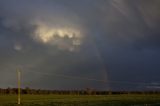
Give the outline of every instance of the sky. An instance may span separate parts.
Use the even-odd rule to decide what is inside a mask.
[[[0,88],[13,87],[17,87],[17,69],[21,70],[22,87],[38,88],[45,89],[80,89],[91,88],[101,90],[149,90],[153,89],[160,90],[160,35],[160,0],[0,0]]]

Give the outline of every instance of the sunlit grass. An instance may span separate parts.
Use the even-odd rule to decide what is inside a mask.
[[[152,106],[158,106],[160,102],[160,95],[156,94],[158,95],[136,95],[130,94],[126,95],[122,94],[124,95],[105,95],[107,96],[101,95],[22,95],[22,99],[21,106],[125,106],[138,105],[142,106],[145,104],[155,104]],[[16,106],[17,104],[17,95],[1,95],[0,98],[0,106]]]

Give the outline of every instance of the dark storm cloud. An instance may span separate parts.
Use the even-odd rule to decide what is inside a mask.
[[[62,73],[73,75],[83,76],[87,77],[89,76],[97,78],[99,76],[103,76],[103,73],[97,71],[103,67],[97,66],[102,64],[96,59],[89,58],[90,54],[86,53],[83,51],[79,53],[74,53],[64,50],[59,49],[56,45],[44,45],[40,42],[36,42],[33,38],[34,32],[39,26],[33,22],[37,21],[43,21],[48,23],[53,22],[53,24],[63,25],[64,24],[68,25],[68,21],[74,21],[68,26],[75,26],[74,24],[80,24],[78,19],[76,17],[72,12],[66,10],[63,5],[61,5],[54,3],[51,5],[49,1],[38,1],[34,2],[30,1],[22,1],[16,0],[11,2],[5,1],[1,1],[1,10],[0,14],[1,20],[0,19],[1,41],[1,79],[2,87],[12,86],[16,86],[16,75],[15,71],[18,66],[23,70],[24,76],[24,83],[28,83],[23,86],[29,86],[39,88],[37,87],[46,88],[53,88],[62,85],[61,87],[66,88],[70,86],[64,86],[66,79],[62,79],[62,83],[59,85],[61,78],[51,77],[51,81],[47,80],[46,78],[42,79],[41,75],[37,75],[30,76],[30,73],[27,71],[37,71],[45,73]],[[69,43],[71,42],[66,36],[63,40]],[[56,78],[56,85],[50,86]],[[43,82],[48,82],[47,86],[44,83],[40,84],[41,80]],[[94,64],[95,70],[90,69]],[[32,82],[31,85],[27,85],[30,81]],[[64,15],[67,22],[63,19]],[[59,22],[57,18],[62,19]],[[78,86],[85,84],[84,82]],[[56,40],[60,39],[60,36]],[[93,60],[97,60],[97,61],[93,62]],[[58,43],[63,43],[62,41]],[[88,69],[87,65],[90,67]],[[39,84],[34,84],[34,82]],[[59,23],[56,23],[57,20]],[[94,75],[97,73],[97,76]],[[79,69],[75,67],[79,67]],[[73,86],[69,87],[72,88]],[[65,35],[68,36],[70,35]],[[76,44],[78,43],[73,43]],[[5,76],[10,76],[8,77]],[[48,76],[43,76],[46,77]]]
[[[73,76],[89,77],[91,78],[114,81],[142,82],[146,81],[148,83],[160,83],[159,74],[160,47],[160,15],[159,11],[160,7],[160,0],[138,0],[134,1],[124,0],[71,0],[53,0],[55,1],[47,0],[14,0],[10,1],[6,0],[0,0],[0,50],[1,48],[0,57],[0,79],[1,87],[15,86],[15,72],[12,71],[19,67],[24,70],[24,86],[28,86],[38,88],[65,88],[63,89],[93,87],[99,89],[108,89],[108,84],[93,82],[95,81],[90,81],[67,79],[59,77],[36,74],[32,71],[35,71],[52,74],[56,73]],[[57,39],[50,40],[52,43],[45,44],[47,40],[38,36],[40,38],[35,38],[35,31],[38,30],[50,31],[53,36],[52,28],[71,27],[81,31],[82,38],[75,34],[75,38],[70,39],[71,34],[66,33],[64,39],[60,34],[55,37]],[[123,89],[138,88],[140,85],[132,86],[134,85],[112,84],[111,82],[111,88]]]

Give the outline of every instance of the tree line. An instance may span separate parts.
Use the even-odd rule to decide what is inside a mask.
[[[160,94],[160,91],[100,91],[89,88],[87,88],[83,90],[50,90],[36,89],[32,89],[28,87],[24,88],[21,89],[21,94],[51,94],[66,95],[109,95],[114,94],[112,95],[117,94]],[[18,94],[18,88],[9,88],[9,87],[5,89],[0,88],[0,94]]]

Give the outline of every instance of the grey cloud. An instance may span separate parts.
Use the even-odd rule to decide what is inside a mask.
[[[0,67],[0,75],[1,83],[3,87],[10,86],[3,83],[7,82],[14,86],[14,71],[19,66],[24,72],[24,80],[27,84],[26,85],[37,88],[46,86],[46,88],[65,88],[67,89],[76,87],[79,88],[84,88],[90,86],[99,89],[108,89],[108,85],[102,83],[78,80],[79,81],[57,77],[52,77],[40,75],[32,73],[33,77],[30,77],[30,73],[26,70],[45,72],[43,73],[56,73],[76,76],[89,77],[99,79],[106,79],[118,81],[141,82],[147,81],[148,82],[156,82],[160,81],[159,76],[159,63],[160,55],[159,57],[160,49],[159,51],[160,43],[159,30],[160,20],[159,7],[160,3],[159,0],[141,0],[137,1],[121,0],[82,0],[84,1],[76,0],[56,0],[52,1],[48,0],[14,0],[10,1],[6,0],[2,0],[0,3]],[[79,42],[72,42],[78,38],[69,39],[69,35],[67,35],[64,38],[56,37],[56,42],[52,41],[53,45],[45,45],[39,42],[36,42],[33,38],[34,32],[40,27],[39,22],[51,27],[55,26],[56,28],[63,27],[70,27],[82,30],[83,39],[83,44],[74,52],[70,52],[65,50],[73,46]],[[136,89],[136,87],[131,85],[111,84],[111,88],[116,89],[117,87],[120,89]],[[4,77],[8,75],[11,78]],[[61,51],[60,48],[64,48]]]

